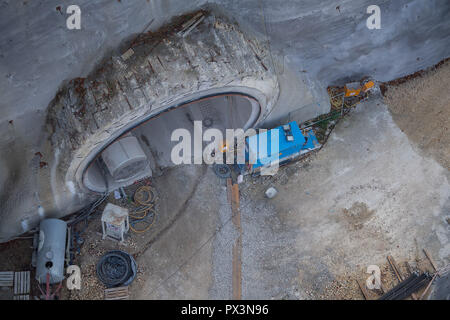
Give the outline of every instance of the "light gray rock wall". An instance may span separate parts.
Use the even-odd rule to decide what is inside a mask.
[[[340,0],[244,0],[136,0],[132,1],[90,0],[77,0],[72,2],[82,8],[82,30],[70,30],[66,28],[66,2],[50,0],[44,1],[32,1],[0,0],[0,108],[1,112],[0,125],[0,205],[2,225],[17,224],[26,216],[39,220],[40,205],[49,201],[53,192],[50,186],[55,151],[49,145],[45,122],[48,105],[60,87],[74,78],[87,76],[104,57],[118,53],[120,44],[146,29],[157,30],[174,16],[196,10],[207,2],[238,21],[241,29],[256,36],[271,49],[271,65],[279,77],[280,93],[278,103],[263,125],[268,126],[288,120],[305,120],[328,110],[325,89],[329,84],[339,84],[368,75],[382,81],[390,80],[430,66],[450,55],[450,2],[446,0]],[[367,30],[366,25],[366,7],[373,4],[381,7],[381,30]],[[78,206],[84,202],[79,198]]]

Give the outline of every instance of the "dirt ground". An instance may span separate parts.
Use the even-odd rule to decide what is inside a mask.
[[[409,211],[404,204],[409,195],[424,188],[427,182],[422,187],[406,177],[400,178],[399,168],[409,161],[416,162],[413,166],[420,165],[416,159],[391,154],[391,148],[404,148],[409,144],[399,143],[397,135],[389,130],[381,131],[379,138],[365,131],[370,127],[385,129],[389,117],[378,102],[367,103],[339,124],[329,143],[322,152],[300,162],[281,168],[276,176],[253,178],[241,187],[242,198],[251,200],[250,214],[260,215],[268,204],[285,226],[271,227],[284,234],[288,228],[298,228],[292,236],[301,239],[300,243],[284,240],[288,247],[297,246],[297,250],[287,251],[283,257],[289,254],[299,266],[297,279],[301,294],[295,294],[284,293],[276,298],[325,299],[364,299],[356,279],[364,283],[368,276],[366,269],[369,264],[374,263],[380,267],[383,287],[388,290],[399,282],[385,257],[392,253],[404,277],[410,275],[406,262],[415,270],[433,272],[433,268],[421,249],[431,246],[437,258],[436,242],[420,232],[413,217],[421,214],[418,210]],[[276,199],[268,200],[261,196],[269,186],[275,186],[280,192]],[[412,237],[401,236],[402,227],[392,220],[395,215],[406,228],[411,228]],[[365,132],[358,136],[364,143],[350,142],[352,133]],[[370,299],[377,299],[382,291],[369,292]],[[385,159],[374,163],[373,159],[384,157],[379,148],[385,148]],[[429,212],[424,213],[426,220],[434,224]],[[441,265],[449,258],[448,253],[443,253]],[[345,151],[354,150],[353,154],[341,158]],[[282,264],[275,268],[276,260],[270,265],[281,272]],[[440,218],[442,226],[448,229],[444,219]],[[244,213],[248,201],[242,200]],[[263,230],[266,223],[262,218],[260,226]],[[404,188],[400,193],[395,184],[400,185]],[[264,237],[273,239],[268,231]],[[445,207],[440,212],[445,218]],[[257,206],[258,200],[266,204]],[[382,146],[390,140],[390,146]],[[270,256],[271,250],[263,250]],[[355,130],[355,125],[363,131]],[[377,223],[383,221],[378,229]],[[343,151],[336,151],[344,146]],[[443,199],[448,201],[448,194]],[[421,225],[425,223],[416,221]]]
[[[394,82],[387,85],[387,91],[385,94],[385,101],[391,112],[394,120],[399,127],[418,147],[426,152],[426,154],[433,156],[441,165],[450,170],[450,91],[449,87],[450,73],[450,59],[438,67],[425,72],[420,76],[398,84]]]
[[[197,227],[193,222],[199,214],[209,230],[213,230],[213,216],[208,217],[211,202],[214,206],[214,199],[208,196],[209,203],[197,208],[202,202],[194,198],[222,187],[216,185],[212,187],[208,180],[203,179],[207,167],[189,166],[166,171],[162,176],[142,181],[125,189],[127,196],[132,197],[139,186],[150,184],[156,195],[155,205],[156,213],[155,221],[148,231],[141,233],[136,233],[130,230],[126,235],[124,244],[108,239],[102,240],[100,218],[104,205],[108,202],[127,208],[131,211],[136,207],[123,199],[116,200],[111,194],[89,222],[88,227],[82,236],[84,240],[81,251],[73,262],[82,269],[82,289],[78,291],[63,290],[61,299],[90,299],[99,300],[103,299],[105,286],[99,282],[96,272],[96,266],[101,256],[111,250],[122,250],[132,255],[138,263],[137,275],[130,287],[130,298],[142,298],[139,293],[148,291],[148,280],[153,278],[153,274],[159,274],[166,271],[170,273],[172,268],[177,267],[176,262],[171,266],[165,266],[162,271],[154,266],[160,256],[167,254],[171,257],[175,255],[174,251],[180,250],[179,257],[185,259],[183,255],[192,250],[196,250],[200,238],[197,234],[189,243],[189,233],[183,233],[186,237],[180,237],[181,244],[176,241],[168,241],[160,239],[172,238],[170,234],[174,228],[182,228],[194,234]],[[205,180],[204,187],[208,189],[196,194],[197,188],[202,188],[199,180]],[[190,203],[193,197],[196,202],[193,207]],[[187,224],[181,221],[188,219]],[[164,246],[158,250],[153,248]],[[200,275],[205,271],[199,271]],[[202,275],[204,281],[206,276]]]
[[[110,239],[102,239],[101,214],[106,204],[111,203],[126,208],[131,212],[136,208],[132,201],[134,193],[140,186],[144,186],[151,185],[151,179],[145,179],[123,189],[127,195],[128,199],[122,197],[116,200],[113,193],[99,206],[89,220],[87,228],[81,234],[84,243],[80,246],[80,252],[76,254],[73,263],[79,266],[82,271],[82,289],[70,291],[65,288],[62,290],[61,299],[80,300],[100,300],[104,299],[104,292],[105,286],[99,281],[96,271],[96,266],[101,257],[109,251],[116,250],[121,250],[130,254],[136,259],[145,246],[152,238],[155,229],[157,230],[159,223],[158,216],[155,216],[153,224],[147,232],[141,234],[135,233],[130,230],[125,236],[125,240],[122,244],[118,241]],[[133,285],[137,286],[142,283],[145,276],[145,265],[138,265],[137,274],[135,279]],[[155,194],[154,208],[159,212],[159,205],[156,187],[152,186],[151,187]],[[82,222],[73,229],[78,231],[83,230],[85,224]]]
[[[26,271],[30,270],[31,263],[32,247],[32,239],[18,239],[6,243],[0,244],[0,271]],[[13,297],[13,293],[12,288],[4,287],[0,287],[0,300],[11,300]],[[34,273],[31,273],[31,276],[34,276]]]

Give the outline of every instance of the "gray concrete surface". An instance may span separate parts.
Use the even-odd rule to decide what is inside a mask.
[[[2,0],[0,4],[0,91],[1,101],[0,150],[2,154],[0,179],[2,212],[7,212],[10,216],[1,218],[3,227],[15,223],[15,231],[0,238],[2,242],[11,236],[36,225],[44,212],[49,216],[58,216],[62,207],[72,212],[87,202],[85,195],[77,194],[75,186],[55,186],[54,181],[60,179],[55,167],[61,152],[48,144],[47,112],[49,104],[59,89],[72,79],[89,75],[103,59],[121,52],[123,42],[146,30],[156,31],[174,16],[193,11],[207,4],[236,20],[246,32],[260,39],[269,50],[267,67],[275,70],[281,85],[278,103],[262,125],[271,126],[287,119],[305,120],[328,110],[325,92],[325,86],[368,75],[380,80],[390,80],[432,65],[449,55],[450,4],[445,0],[422,1],[418,0],[384,1],[373,2],[368,0],[348,1],[233,1],[228,0],[206,1],[159,0],[126,2],[100,0],[95,2],[84,0],[75,1],[82,9],[82,30],[66,29],[66,5],[54,0],[43,2]],[[369,4],[379,4],[382,11],[382,30],[369,30],[364,26],[368,16],[365,11]],[[66,190],[56,201],[52,195],[57,190]],[[108,120],[104,114],[100,114],[98,120]]]
[[[322,291],[333,280],[344,274],[354,274],[372,264],[383,264],[388,253],[400,260],[416,261],[421,248],[430,248],[442,268],[450,259],[449,225],[446,221],[450,196],[449,173],[433,160],[423,156],[394,123],[385,105],[380,100],[361,104],[353,114],[337,126],[324,149],[309,162],[283,169],[275,180],[251,187],[246,193],[247,206],[243,200],[243,230],[258,230],[259,232],[244,233],[248,247],[244,247],[244,260],[248,260],[247,284],[252,297],[292,296],[292,290],[298,289],[301,298],[308,292]],[[272,200],[264,200],[263,191],[269,185],[274,185],[280,194]],[[267,288],[278,288],[279,292],[268,295]],[[264,234],[264,242],[260,239]]]
[[[450,27],[450,4],[445,0],[424,1],[420,0],[375,1],[367,0],[336,0],[328,1],[306,0],[301,1],[291,0],[266,0],[228,1],[214,0],[223,11],[227,11],[249,30],[260,34],[269,40],[274,53],[282,55],[292,62],[293,71],[304,72],[312,78],[317,77],[327,85],[360,78],[365,75],[370,75],[381,81],[385,81],[400,77],[439,62],[442,58],[450,55],[449,43],[450,37],[448,31]],[[366,12],[369,5],[378,5],[381,10],[381,30],[369,30],[366,26],[366,21],[369,16]],[[277,67],[280,72],[284,71],[282,67]]]
[[[432,289],[432,291],[429,298],[431,300],[450,300],[450,276],[449,272],[447,272],[440,277],[436,278],[435,284]]]
[[[220,224],[217,214],[220,206],[225,204],[218,201],[221,193],[225,192],[212,171],[204,165],[190,165],[188,166],[180,166],[168,171],[166,175],[155,179],[160,197],[160,208],[158,214],[158,228],[152,230],[152,240],[142,248],[137,260],[137,264],[145,266],[145,282],[142,287],[135,284],[132,291],[132,299],[199,299],[207,297],[214,277],[211,273],[212,265],[212,251],[213,245],[212,238]]]
[[[45,157],[47,164],[28,174],[19,175],[16,179],[23,179],[27,193],[18,196],[32,201],[32,205],[24,207],[12,203],[17,194],[12,195],[4,188],[5,200],[0,206],[4,224],[0,226],[0,241],[30,229],[43,217],[60,217],[77,211],[92,198],[92,193],[83,182],[84,170],[106,146],[122,135],[151,118],[195,100],[227,92],[237,93],[248,96],[259,105],[260,112],[250,116],[248,120],[255,125],[267,116],[273,109],[278,97],[279,87],[276,75],[263,65],[268,50],[243,35],[236,27],[222,18],[209,15],[186,38],[181,38],[172,30],[150,39],[146,43],[134,47],[135,53],[125,61],[118,55],[106,61],[98,71],[91,73],[87,79],[74,79],[61,89],[49,107],[46,119],[46,136],[39,147],[30,147],[25,151],[29,157],[36,153]],[[21,124],[14,123],[4,129],[12,131]],[[13,160],[19,155],[11,154],[12,165],[22,166]],[[35,214],[38,206],[43,209],[40,216]],[[32,178],[38,183],[26,185]],[[21,163],[30,161],[18,156]]]
[[[429,250],[440,268],[450,262],[450,235],[448,221],[450,198],[449,172],[431,158],[425,156],[394,123],[386,106],[377,98],[358,106],[354,112],[338,124],[324,148],[306,161],[284,166],[274,178],[247,178],[240,187],[243,241],[242,262],[242,298],[247,299],[306,299],[319,297],[331,282],[343,276],[350,276],[352,282],[363,274],[369,264],[384,265],[388,254],[394,255],[397,261],[408,261],[413,265],[424,247]],[[141,286],[132,286],[133,297],[141,299],[210,298],[226,299],[231,297],[231,248],[238,234],[230,220],[231,214],[224,182],[215,177],[209,168],[189,166],[170,169],[167,176],[158,177],[158,185],[168,192],[161,201],[170,210],[163,210],[160,217],[166,226],[139,257],[138,263],[147,266],[147,281]],[[279,192],[274,199],[265,199],[264,192],[268,186],[274,186]]]

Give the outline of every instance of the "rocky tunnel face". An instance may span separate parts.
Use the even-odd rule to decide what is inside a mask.
[[[257,100],[252,97],[240,94],[219,94],[214,96],[202,98],[192,102],[184,104],[172,110],[163,113],[138,124],[132,129],[111,143],[88,164],[83,177],[83,184],[92,191],[101,192],[110,191],[130,184],[139,179],[150,176],[164,169],[175,165],[171,158],[172,149],[179,141],[172,141],[172,133],[178,129],[185,129],[194,137],[194,122],[201,121],[202,131],[212,128],[220,130],[225,138],[227,129],[247,129],[253,126],[260,115],[261,108]]]
[[[127,56],[112,56],[86,78],[73,79],[58,93],[49,107],[48,122],[56,157],[52,188],[56,190],[66,190],[75,197],[82,198],[93,192],[102,192],[130,184],[159,170],[171,166],[170,153],[174,144],[171,140],[171,133],[176,129],[184,128],[192,133],[194,121],[202,121],[203,128],[230,129],[240,128],[246,129],[259,124],[270,114],[279,96],[278,77],[267,67],[269,55],[266,47],[255,40],[249,41],[234,25],[214,16],[209,16],[187,37],[180,37],[178,33],[158,34],[159,39],[153,35],[146,41],[133,47]],[[69,197],[61,192],[54,195],[60,206]]]

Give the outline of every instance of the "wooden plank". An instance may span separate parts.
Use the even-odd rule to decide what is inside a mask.
[[[395,259],[391,256],[387,256],[387,259],[390,265],[397,277],[399,282],[401,282],[405,279],[400,270],[398,266],[395,261]],[[411,293],[413,294],[411,296],[413,300],[417,300],[418,299],[415,293]]]
[[[19,277],[19,273],[15,273],[14,276],[14,295],[18,294]]]
[[[26,292],[29,293],[30,293],[30,272],[28,272],[30,271],[26,272]]]
[[[233,184],[231,188],[231,199],[232,219],[234,224],[238,231],[241,232],[241,223],[240,210],[240,206],[239,191],[238,184]]]
[[[403,281],[404,279],[398,268],[398,267],[393,257],[391,256],[387,256],[387,259],[391,267],[391,268],[394,272],[399,282]]]
[[[435,272],[436,271],[438,270],[437,266],[432,257],[430,253],[425,249],[423,249],[423,251],[430,262]]]
[[[14,295],[22,295],[29,294],[30,286],[30,271],[26,271],[22,272],[15,272],[14,277]]]
[[[241,300],[242,298],[242,262],[241,258],[242,254],[241,245],[242,247],[242,241],[241,236],[239,236],[232,248],[232,257],[233,255],[232,262],[232,300]]]
[[[231,184],[231,192],[230,196],[232,216],[232,220],[235,227],[239,231],[239,236],[233,246],[232,251],[232,297],[234,300],[238,300],[242,299],[242,234],[241,221],[240,208],[239,189],[238,184]]]
[[[128,291],[127,287],[119,287],[117,288],[113,288],[105,289],[105,293],[112,294],[127,292],[128,292]]]
[[[14,282],[14,272],[12,271],[8,271],[4,272],[0,272],[0,286],[11,287],[13,286]]]
[[[105,289],[104,294],[104,300],[125,300],[129,299],[128,286],[124,286],[126,287],[121,287]]]
[[[370,300],[370,298],[369,294],[366,289],[365,284],[361,283],[361,281],[357,279],[358,280],[356,280],[364,297],[366,300]]]
[[[419,299],[419,300],[423,300],[423,299],[428,292],[433,282],[438,274],[439,273],[435,273],[433,277],[430,281],[425,289],[421,295]]]
[[[5,279],[10,279],[12,280],[14,276],[14,272],[12,271],[3,271],[5,272],[0,272],[0,279],[4,280]]]
[[[13,281],[4,280],[0,280],[0,287],[13,287]]]

